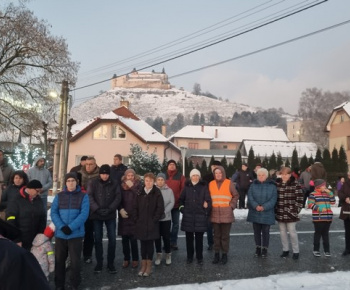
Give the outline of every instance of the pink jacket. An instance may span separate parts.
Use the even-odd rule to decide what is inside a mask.
[[[43,234],[39,233],[40,234],[37,234],[34,240],[32,245],[31,252],[35,257],[39,263],[46,277],[48,277],[50,273],[54,271],[55,263],[55,257],[53,249],[51,242],[49,238]]]

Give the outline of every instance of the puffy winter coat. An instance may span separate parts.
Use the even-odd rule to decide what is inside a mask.
[[[175,201],[173,192],[165,183],[163,187],[158,187],[160,190],[162,194],[164,202],[164,211],[165,217],[159,221],[164,221],[171,220],[171,210],[173,209]]]
[[[15,242],[22,241],[22,247],[28,250],[31,250],[32,243],[35,237],[38,233],[43,233],[46,226],[46,212],[45,214],[43,203],[39,195],[35,197],[32,201],[29,196],[25,191],[25,187],[20,188],[20,194],[12,201],[8,205],[6,212],[6,218],[8,222],[9,222],[21,230],[21,238]]]
[[[159,221],[164,215],[164,203],[162,195],[159,189],[154,185],[150,192],[147,195],[144,189],[137,195],[137,199],[135,208],[134,212],[135,212],[134,216],[136,225],[135,230],[135,235],[137,239],[142,240],[154,240],[159,238]]]
[[[21,187],[19,187],[13,184],[12,184],[8,186],[2,194],[1,196],[0,209],[1,210],[3,210],[7,208],[8,204],[21,194],[19,192]]]
[[[118,222],[118,235],[131,235],[129,236],[135,235],[135,218],[132,216],[134,212],[133,212],[136,206],[137,199],[137,195],[141,193],[142,189],[142,184],[140,178],[135,174],[135,179],[132,187],[128,187],[126,183],[125,184],[126,179],[125,175],[122,179],[121,190],[121,204],[120,202],[119,210],[123,208],[128,214],[128,218],[123,218],[119,213]]]
[[[31,249],[31,252],[35,257],[39,263],[46,277],[48,277],[50,273],[54,272],[55,266],[55,257],[53,249],[53,247],[49,238],[43,234],[37,234],[33,242],[33,245]]]
[[[345,200],[346,198],[350,198],[350,181],[349,179],[345,181],[342,187],[338,193],[339,201],[342,204],[340,216],[340,219],[347,220],[345,219],[350,219],[350,204],[346,203]]]
[[[331,205],[335,204],[335,200],[334,196],[332,192],[328,193],[322,192],[318,189],[314,189],[316,190],[309,195],[308,200],[308,208],[312,209],[312,218],[313,222],[332,222],[333,218],[333,213],[331,207]]]
[[[77,186],[76,190],[71,192],[65,187],[63,191],[57,194],[54,199],[51,208],[51,218],[56,228],[55,233],[55,237],[63,239],[71,239],[85,236],[84,224],[87,219],[89,215],[89,200],[88,195],[80,191],[80,186]],[[62,232],[61,227],[68,225],[72,232],[70,235],[67,235]]]
[[[208,188],[206,183],[202,181],[194,185],[193,185],[191,181],[187,181],[179,199],[179,203],[180,207],[184,206],[181,226],[181,230],[188,232],[207,232],[207,222],[211,212],[212,204]],[[203,208],[204,201],[208,202],[208,208]]]
[[[244,190],[248,190],[250,186],[252,181],[253,181],[254,177],[251,171],[247,168],[247,170],[246,171],[240,170],[238,172],[236,181],[238,188]]]
[[[275,224],[275,207],[277,199],[277,190],[275,185],[272,180],[267,180],[263,182],[257,181],[259,180],[254,180],[249,189],[248,194],[248,210],[249,208],[247,219],[248,222],[270,225]],[[263,206],[264,210],[262,211],[257,211],[256,208],[258,205]]]
[[[185,177],[179,172],[177,170],[171,171],[168,170],[166,173],[166,183],[172,190],[174,194],[175,201],[174,208],[178,208],[179,206],[179,198],[184,188],[185,182]]]
[[[104,182],[102,179],[98,178],[91,181],[87,190],[89,196],[90,206],[90,219],[95,220],[105,220],[116,219],[116,211],[120,204],[121,199],[121,195],[120,191],[119,186],[116,181],[111,180],[111,178]],[[104,216],[99,215],[97,212],[98,209],[109,209],[110,213]]]
[[[277,221],[286,223],[299,221],[299,214],[303,206],[303,192],[300,185],[299,185],[292,176],[291,179],[286,183],[281,182],[277,183],[277,191],[278,193],[276,206],[275,217]]]
[[[121,181],[122,178],[125,172],[128,168],[123,164],[119,164],[118,166],[114,165],[111,166],[110,173],[110,178],[115,181],[120,185]]]

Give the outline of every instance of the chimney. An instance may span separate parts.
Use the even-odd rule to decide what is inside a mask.
[[[218,138],[218,129],[216,127],[215,132],[215,138]]]
[[[127,108],[128,110],[130,105],[129,101],[125,100],[121,100],[120,102],[120,106],[123,106]]]
[[[201,128],[201,132],[204,132],[204,125],[202,123]]]
[[[166,137],[166,125],[163,124],[161,128],[161,131],[162,135]]]

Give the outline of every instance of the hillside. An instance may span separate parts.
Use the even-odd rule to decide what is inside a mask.
[[[244,111],[255,112],[260,109],[246,105],[212,99],[204,96],[198,96],[188,92],[177,89],[164,90],[154,89],[145,89],[137,88],[133,89],[117,88],[106,92],[87,101],[74,106],[71,112],[71,117],[75,119],[79,122],[95,117],[108,112],[120,106],[120,100],[130,101],[130,110],[143,120],[146,120],[148,116],[152,118],[161,117],[165,120],[167,119],[174,120],[179,113],[183,114],[185,118],[192,118],[195,113],[207,115],[212,111],[216,111],[223,119],[231,119],[235,112],[240,113]]]

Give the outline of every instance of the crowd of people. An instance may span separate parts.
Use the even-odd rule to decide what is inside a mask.
[[[217,160],[211,165],[211,173],[203,177],[198,169],[191,170],[188,181],[178,169],[175,160],[168,160],[166,172],[155,175],[150,172],[141,177],[132,169],[123,164],[121,155],[115,154],[112,165],[105,164],[98,166],[94,157],[83,156],[79,165],[74,167],[66,175],[62,191],[56,194],[51,205],[51,224],[47,226],[47,193],[52,184],[52,180],[45,167],[45,158],[39,157],[28,171],[13,171],[5,185],[0,204],[0,208],[6,212],[6,221],[0,223],[0,242],[12,240],[29,262],[34,263],[27,253],[32,252],[42,269],[43,275],[31,275],[30,279],[46,284],[50,273],[54,272],[56,289],[64,289],[66,282],[66,268],[69,263],[71,276],[69,283],[74,290],[81,284],[81,255],[84,263],[92,263],[94,249],[96,265],[93,272],[97,274],[104,270],[104,256],[107,260],[106,267],[109,273],[115,274],[116,237],[121,235],[123,256],[122,268],[139,268],[138,276],[147,277],[152,274],[152,265],[159,266],[163,260],[168,267],[172,263],[171,254],[178,249],[178,228],[185,232],[187,257],[186,264],[192,264],[195,258],[198,265],[203,265],[204,233],[207,233],[208,250],[213,250],[213,264],[226,264],[229,258],[230,232],[236,209],[248,209],[247,222],[252,222],[256,257],[267,258],[270,238],[270,226],[278,222],[281,242],[281,258],[288,258],[291,249],[293,259],[299,259],[299,245],[296,227],[301,209],[306,206],[311,209],[314,229],[313,256],[321,257],[320,244],[322,239],[324,256],[330,256],[329,230],[333,217],[331,206],[335,203],[334,194],[326,186],[326,173],[322,164],[317,162],[300,174],[288,167],[283,167],[272,175],[258,164],[252,172],[245,163],[231,178],[227,178],[225,170]],[[345,179],[337,191],[342,206],[340,218],[344,220],[345,234],[345,249],[343,255],[350,255],[350,179]],[[103,253],[104,226],[108,241],[107,254]],[[14,252],[13,244],[8,250]],[[51,241],[54,235],[54,247]],[[180,227],[180,212],[182,216]]]

